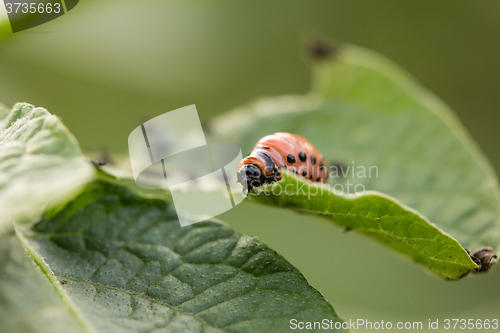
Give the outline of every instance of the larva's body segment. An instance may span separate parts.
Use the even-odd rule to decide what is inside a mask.
[[[258,141],[251,153],[238,164],[238,182],[242,183],[244,180],[248,185],[248,189],[281,180],[280,168],[284,168],[291,172],[310,180],[314,182],[328,183],[328,169],[323,155],[306,139],[296,135],[288,133],[277,133],[263,137]]]

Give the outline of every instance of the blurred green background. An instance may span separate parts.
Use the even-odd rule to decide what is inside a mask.
[[[459,0],[439,1],[282,1],[151,1],[112,0],[104,2],[85,0],[63,17],[33,29],[4,38],[0,43],[0,101],[10,106],[17,102],[25,102],[44,107],[61,117],[86,151],[106,150],[115,153],[127,153],[127,135],[144,120],[186,105],[195,104],[204,122],[237,106],[263,96],[304,93],[308,91],[311,74],[303,52],[304,40],[313,33],[326,36],[335,41],[352,43],[377,51],[398,63],[451,106],[500,173],[500,157],[497,153],[500,139],[500,95],[498,91],[500,75],[500,2],[493,0],[477,2]],[[374,321],[424,321],[447,318],[500,319],[500,270],[454,282],[443,282],[363,236],[343,231],[316,218],[244,203],[219,217],[244,233],[257,236],[282,254],[302,271],[311,284],[327,297],[344,320],[362,318]]]

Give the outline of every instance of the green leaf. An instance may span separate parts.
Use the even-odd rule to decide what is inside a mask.
[[[25,333],[38,332],[42,333],[65,332],[79,333],[85,331],[53,287],[47,278],[28,256],[17,238],[14,234],[0,236],[0,332],[8,332]]]
[[[92,166],[82,155],[78,144],[76,140],[56,116],[51,115],[47,110],[23,103],[17,103],[9,113],[0,110],[0,232],[8,227],[11,219],[15,219],[19,222],[23,219],[28,220],[38,216],[47,208],[54,206],[69,198],[76,193],[89,181],[95,176]]]
[[[290,319],[320,321],[326,318],[335,322],[340,321],[329,302],[317,291],[310,286],[300,272],[280,255],[256,239],[238,233],[221,223],[214,221],[207,221],[180,228],[174,208],[164,200],[145,198],[126,188],[104,180],[89,184],[81,194],[62,209],[47,212],[41,220],[32,226],[17,226],[17,233],[27,250],[58,291],[68,299],[67,304],[81,321],[97,332],[151,331],[188,332],[289,332]]]
[[[437,226],[442,234],[449,233],[448,243],[457,239],[462,246],[472,250],[489,245],[497,252],[500,239],[500,200],[497,178],[488,162],[448,107],[419,85],[406,73],[391,62],[372,52],[351,46],[342,46],[326,59],[319,59],[314,64],[313,90],[304,96],[284,96],[262,100],[223,116],[213,124],[212,129],[216,140],[232,141],[239,144],[243,151],[249,151],[259,138],[275,132],[289,132],[308,138],[325,156],[328,162],[343,163],[347,178],[338,177],[331,180],[331,185],[343,186],[345,192],[353,193],[354,185],[359,185],[356,190],[374,190],[390,195],[400,201],[385,197],[386,204],[392,201],[401,211],[411,207]],[[441,271],[429,265],[431,257],[427,257],[423,262],[441,276],[458,278],[463,270]],[[429,253],[430,247],[441,246],[438,242],[414,248],[413,260],[418,252]],[[402,240],[387,244],[398,251],[410,245]],[[327,216],[330,220],[343,224],[337,216]],[[289,208],[303,209],[303,205],[298,204]],[[319,212],[336,208],[320,207]],[[412,220],[404,220],[403,224],[410,225]],[[473,268],[471,261],[463,266]],[[426,222],[428,230],[435,227]],[[365,176],[357,173],[365,169]],[[275,198],[276,202],[288,198]],[[370,166],[373,173],[369,177]]]
[[[336,194],[329,185],[321,186],[288,172],[284,172],[284,179],[280,182],[258,188],[255,193],[251,194],[254,199],[262,203],[293,209],[303,213],[316,214],[327,218],[336,223],[349,229],[354,229],[379,241],[390,246],[397,251],[406,255],[418,263],[427,267],[440,276],[449,279],[458,279],[478,267],[457,241],[431,223],[417,212],[400,203],[395,199],[375,191],[368,191],[364,193],[348,195],[340,193]]]
[[[26,104],[18,104],[8,113],[0,105],[0,171],[4,181],[0,190],[4,226],[15,220],[15,231],[5,232],[0,240],[0,331],[13,332],[120,332],[139,331],[220,332],[289,331],[290,319],[340,322],[331,305],[321,294],[310,286],[300,272],[276,252],[254,238],[242,235],[219,222],[209,221],[181,228],[172,204],[167,202],[165,192],[139,190],[131,180],[114,177],[101,170],[94,172],[89,162],[82,156],[76,141],[59,120],[43,109]],[[87,183],[97,177],[97,181]]]

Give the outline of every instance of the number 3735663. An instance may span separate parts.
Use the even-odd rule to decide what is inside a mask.
[[[61,3],[23,3],[5,3],[7,13],[23,13],[25,14],[30,13],[34,14],[35,12],[40,14],[45,13],[49,14],[52,13],[56,13],[56,14],[61,12]]]
[[[495,330],[499,328],[499,323],[498,319],[491,319],[493,320],[487,319],[482,320],[480,319],[467,319],[469,320],[463,319],[444,319],[444,329],[467,329],[471,330],[486,329],[495,329]]]

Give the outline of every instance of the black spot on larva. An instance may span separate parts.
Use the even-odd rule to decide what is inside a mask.
[[[293,173],[298,174],[297,170],[295,169],[294,168]]]
[[[268,146],[262,146],[263,149],[270,149],[270,147]]]
[[[316,164],[316,157],[313,155],[311,155],[311,162],[312,164]]]
[[[323,161],[322,163],[321,161],[319,165],[320,169],[321,171],[324,167]]]
[[[291,154],[289,154],[288,153],[287,158],[288,163],[292,164],[296,162],[296,161],[295,157]]]
[[[314,177],[314,171],[312,171],[310,177],[311,181]]]
[[[319,182],[321,178],[320,177],[319,175],[316,180],[318,182]]]
[[[307,175],[307,171],[308,170],[304,169],[302,171],[302,176],[306,177],[305,176]]]
[[[278,167],[281,168],[287,169],[287,166],[283,165],[282,165]]]
[[[306,154],[303,152],[299,152],[298,156],[300,161],[305,162],[307,158]]]

